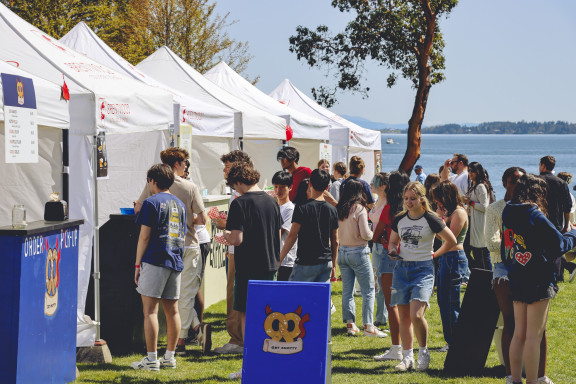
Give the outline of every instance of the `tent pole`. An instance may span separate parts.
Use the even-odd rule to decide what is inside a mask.
[[[94,306],[95,304],[94,312],[96,328],[96,341],[101,340],[100,329],[100,277],[99,242],[98,210],[98,191],[97,178],[98,162],[97,137],[96,134],[93,138],[93,172],[94,194],[93,210],[94,230],[94,250],[93,267],[94,275],[93,273],[94,285]]]
[[[70,212],[69,187],[69,129],[62,129],[63,137],[63,156],[62,161],[63,165],[62,174],[63,189],[62,194],[62,200],[66,201],[68,205],[68,212]]]

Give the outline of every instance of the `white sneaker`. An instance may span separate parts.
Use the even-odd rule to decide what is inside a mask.
[[[413,354],[409,354],[409,355],[404,356],[400,363],[399,364],[395,366],[395,369],[399,371],[406,371],[415,367],[415,363]]]
[[[376,327],[372,324],[365,324],[364,327],[364,336],[369,337],[373,337],[384,338],[388,336],[389,335]]]
[[[174,369],[176,368],[176,360],[174,357],[170,359],[166,359],[165,356],[163,356],[158,360],[161,368],[165,368]]]
[[[331,300],[331,309],[330,307],[331,314],[332,316],[335,312],[336,314],[336,308],[333,302]]]
[[[354,324],[356,323],[347,323],[347,335],[351,336],[355,336],[360,334],[360,329]]]
[[[131,366],[134,369],[138,370],[142,370],[159,371],[160,369],[160,361],[158,360],[153,361],[149,360],[147,356],[140,361],[131,363],[130,367]]]
[[[419,371],[424,371],[428,369],[430,362],[430,354],[429,352],[425,353],[419,352],[416,366],[416,370]]]
[[[386,352],[383,354],[375,356],[372,358],[376,361],[383,361],[392,360],[401,361],[403,357],[402,354],[402,348],[400,345],[396,346],[397,345],[392,345],[390,349]]]
[[[231,380],[238,380],[242,378],[242,372],[241,370],[230,374],[229,374],[228,378]]]
[[[514,384],[513,379],[512,381],[512,376],[510,375],[506,377],[505,384]]]
[[[228,343],[224,345],[224,346],[216,348],[213,351],[218,354],[242,354],[243,352],[243,347],[235,344],[229,343]]]
[[[537,383],[542,384],[553,384],[553,382],[547,376],[543,376],[543,377],[538,378]],[[571,275],[572,277],[572,274]]]
[[[440,352],[448,352],[449,348],[449,344],[446,344],[446,345],[438,350]]]

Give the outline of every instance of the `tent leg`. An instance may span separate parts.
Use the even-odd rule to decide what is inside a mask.
[[[93,267],[94,275],[93,273],[94,285],[94,313],[96,328],[96,341],[101,340],[100,329],[100,275],[99,244],[98,205],[97,169],[98,165],[97,136],[93,136],[93,172],[94,194],[93,211],[94,219],[94,248]]]
[[[63,138],[63,156],[62,161],[63,165],[62,174],[63,187],[62,196],[62,200],[66,201],[68,205],[68,212],[70,212],[69,187],[69,130],[67,129],[62,130]]]

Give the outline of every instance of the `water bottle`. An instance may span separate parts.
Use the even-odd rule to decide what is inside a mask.
[[[12,215],[12,227],[15,229],[25,229],[27,225],[26,222],[26,210],[24,205],[22,204],[17,204],[13,206]]]

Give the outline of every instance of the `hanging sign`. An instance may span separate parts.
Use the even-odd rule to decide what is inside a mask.
[[[188,151],[188,153],[191,153],[192,149],[192,126],[188,125],[180,125],[180,130],[179,147]]]
[[[34,87],[32,79],[14,75],[2,73],[1,75],[4,106],[5,132],[5,159],[6,163],[38,163],[38,134],[36,100]]]
[[[328,162],[332,162],[332,144],[320,143],[319,146],[319,159],[324,159],[330,161]]]
[[[107,154],[105,132],[103,131],[99,131],[96,138],[97,144],[97,179],[109,179],[108,170]]]

